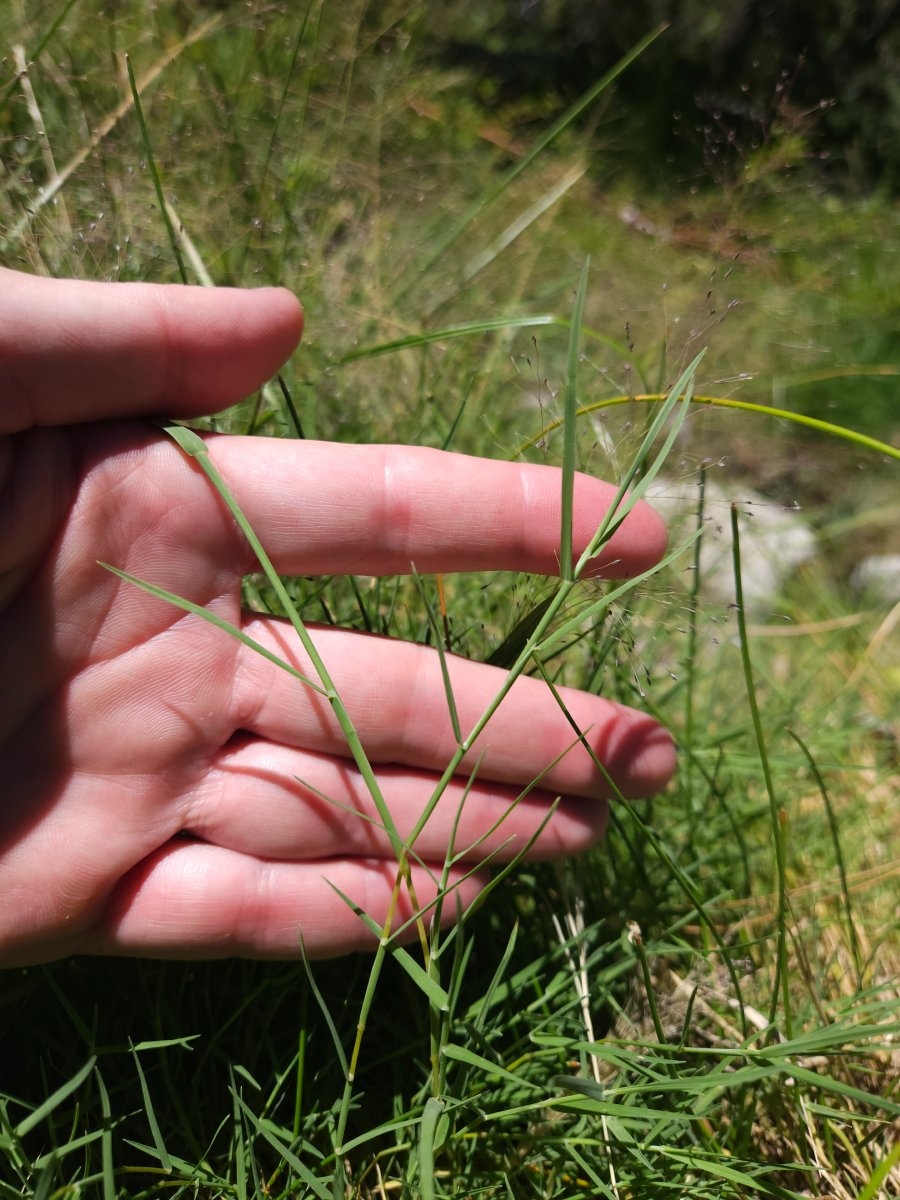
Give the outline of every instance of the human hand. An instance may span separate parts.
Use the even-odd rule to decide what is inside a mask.
[[[372,935],[329,885],[334,884],[379,922],[385,919],[397,869],[391,848],[354,764],[330,707],[319,695],[218,628],[120,580],[98,564],[103,561],[204,606],[312,676],[292,629],[282,621],[241,612],[241,578],[256,567],[252,553],[209,481],[162,432],[140,419],[149,415],[198,416],[240,400],[267,379],[296,347],[303,314],[290,293],[52,281],[0,270],[0,770],[0,965],[26,964],[78,953],[192,957],[292,957],[301,945],[320,956],[373,946]],[[556,573],[559,536],[559,475],[555,469],[474,459],[425,449],[211,436],[208,450],[281,574],[367,574],[504,569]],[[533,858],[577,853],[602,834],[606,787],[589,754],[574,742],[571,727],[543,683],[523,677],[513,686],[416,842],[412,874],[419,904],[431,903],[469,772],[479,766],[456,833],[456,849],[470,846],[511,807],[502,825],[450,873],[457,890],[445,916],[473,903],[486,877],[462,875],[494,849],[507,860],[535,833],[557,794],[563,799],[529,854]],[[332,628],[315,628],[313,637],[363,741],[401,836],[411,830],[455,747],[437,655],[428,648]],[[568,689],[567,707],[623,793],[644,796],[662,788],[674,768],[671,740],[649,717]],[[612,576],[639,572],[658,560],[666,540],[660,519],[642,504],[631,513],[596,566]],[[473,726],[505,677],[497,668],[448,658],[463,732]],[[581,475],[576,480],[574,551],[586,547],[614,493],[607,485]],[[540,790],[512,802],[549,765]],[[396,921],[412,915],[405,898]]]

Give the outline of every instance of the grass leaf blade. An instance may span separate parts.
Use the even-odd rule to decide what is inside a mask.
[[[19,1138],[26,1136],[78,1089],[90,1075],[94,1068],[97,1060],[96,1055],[92,1055],[82,1067],[72,1078],[62,1085],[49,1097],[15,1127],[15,1136]]]

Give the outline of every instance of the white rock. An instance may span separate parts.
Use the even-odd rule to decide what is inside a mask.
[[[735,602],[735,589],[731,527],[731,505],[738,505],[741,569],[745,611],[762,614],[775,603],[791,573],[814,556],[816,549],[815,537],[796,507],[786,507],[738,483],[730,487],[708,476],[706,482],[704,500],[704,526],[700,555],[701,589],[707,595],[726,604]],[[695,526],[699,495],[697,480],[676,481],[659,478],[648,490],[647,498],[669,523],[671,546],[688,537]],[[685,556],[687,566],[693,553],[690,549]]]
[[[851,585],[856,592],[874,601],[892,604],[900,601],[900,554],[872,555],[861,560],[855,568],[851,576]]]

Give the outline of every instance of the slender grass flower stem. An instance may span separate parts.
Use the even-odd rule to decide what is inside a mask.
[[[685,664],[686,679],[685,684],[684,744],[689,747],[694,745],[694,716],[698,629],[698,613],[701,573],[701,555],[705,517],[705,494],[706,476],[705,467],[700,467],[695,528],[696,536],[693,547],[691,585],[687,600],[687,642]],[[696,811],[696,804],[693,792],[694,765],[692,756],[688,754],[686,765],[686,789],[692,812]]]
[[[564,401],[563,447],[561,493],[560,577],[564,582],[573,579],[573,557],[572,536],[577,423],[576,419],[578,386],[577,377],[578,371],[580,336],[585,304],[590,263],[589,256],[584,262],[577,287],[570,333],[567,360],[567,370]]]
[[[786,875],[785,835],[786,815],[777,798],[755,690],[744,606],[740,549],[740,533],[737,504],[731,504],[731,524],[737,620],[744,677],[756,743],[765,786],[768,797],[774,847],[777,882],[777,952],[775,974],[780,986],[786,1036],[792,1037],[792,1013],[787,945],[787,928],[788,906]],[[779,990],[776,986],[773,990],[769,1020],[774,1026],[777,1008]]]
[[[170,243],[183,285],[188,283],[188,276],[181,250],[179,238],[174,228],[170,213],[170,209],[163,192],[161,180],[154,156],[148,128],[146,124],[140,99],[140,94],[129,55],[125,54],[125,60],[129,82],[147,162]]]

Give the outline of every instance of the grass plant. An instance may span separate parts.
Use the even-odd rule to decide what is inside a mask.
[[[566,115],[499,111],[500,128],[475,105],[466,76],[428,58],[419,3],[277,6],[118,5],[13,1],[0,10],[0,262],[37,271],[93,278],[288,283],[307,305],[307,342],[277,385],[208,423],[219,431],[417,443],[562,465],[561,580],[519,577],[279,580],[257,542],[261,573],[247,581],[248,604],[288,615],[315,664],[306,622],[326,620],[424,642],[561,684],[585,687],[654,711],[678,737],[682,767],[671,790],[649,803],[614,802],[606,843],[578,861],[497,869],[487,902],[460,927],[439,934],[420,911],[418,941],[403,949],[388,924],[375,954],[332,964],[72,961],[0,975],[0,1197],[577,1197],[888,1197],[900,1190],[900,945],[897,926],[898,608],[855,595],[847,582],[856,556],[896,543],[896,265],[900,236],[894,203],[824,196],[815,183],[635,199],[620,159],[590,120],[615,71]],[[696,519],[657,573],[603,590],[571,555],[571,485],[576,467],[614,478],[621,492],[590,554],[655,479],[696,481]],[[761,614],[740,604],[747,560],[741,487],[754,485],[776,506],[799,500],[822,548]],[[709,599],[698,550],[718,525],[734,526],[734,606]],[[393,831],[398,895],[435,797],[406,843]],[[738,504],[724,511],[704,491],[707,479],[731,480]],[[447,765],[446,782],[500,700],[502,692]],[[171,434],[207,470],[200,440],[176,426]],[[314,681],[341,715],[340,699],[320,663]],[[348,719],[344,734],[364,776],[368,764]],[[15,73],[15,46],[24,51],[31,96]],[[378,796],[380,820],[391,834],[390,798]]]

